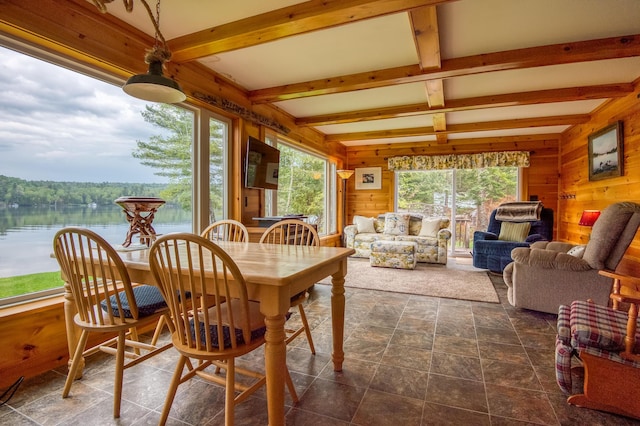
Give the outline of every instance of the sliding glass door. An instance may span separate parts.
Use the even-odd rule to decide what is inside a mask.
[[[478,230],[486,230],[490,213],[502,202],[516,201],[518,190],[518,167],[494,167],[478,169],[455,169],[424,171],[396,171],[396,210],[422,214],[426,216],[440,216],[449,217],[451,221],[452,242],[450,246],[452,256],[466,256],[471,254],[473,242],[473,231]]]

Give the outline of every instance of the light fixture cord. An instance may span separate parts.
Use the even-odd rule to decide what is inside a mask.
[[[171,56],[171,53],[167,46],[166,41],[160,30],[159,24],[160,18],[160,0],[157,1],[156,8],[157,19],[153,14],[152,10],[146,0],[139,0],[145,8],[153,24],[155,31],[155,43],[154,48],[148,49],[145,55],[145,63],[159,62],[164,63],[170,60]],[[95,6],[103,13],[107,12],[106,4],[113,2],[115,0],[92,0]],[[123,3],[127,12],[131,12],[133,10],[134,0],[123,0]]]

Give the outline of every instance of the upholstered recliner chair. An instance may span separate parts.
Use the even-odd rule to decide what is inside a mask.
[[[502,273],[507,264],[512,261],[511,252],[515,247],[528,247],[536,241],[552,241],[554,215],[552,209],[542,207],[539,213],[539,219],[529,219],[525,216],[521,217],[513,216],[507,220],[500,220],[495,217],[505,217],[500,215],[500,208],[494,210],[491,214],[487,231],[474,231],[473,259],[473,266],[483,269],[488,269],[492,272]],[[529,227],[528,231],[522,235],[514,237],[514,233],[505,237],[505,228],[511,226],[517,227],[523,224]],[[535,202],[530,205],[535,209]],[[508,203],[512,204],[527,204],[525,203]],[[503,226],[503,222],[508,224]]]
[[[612,285],[612,279],[599,274],[599,270],[615,271],[625,252],[633,239],[640,224],[640,204],[628,202],[619,202],[606,207],[594,224],[589,242],[586,246],[578,246],[567,243],[555,242],[539,242],[532,244],[530,248],[517,248],[512,251],[513,262],[504,269],[503,278],[508,287],[508,299],[512,306],[556,314],[560,305],[569,305],[576,300],[590,300],[599,305],[607,305]]]

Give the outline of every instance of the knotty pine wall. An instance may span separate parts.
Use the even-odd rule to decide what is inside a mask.
[[[559,184],[559,214],[555,216],[558,224],[558,240],[587,244],[590,228],[578,226],[582,211],[586,209],[596,209],[600,210],[617,201],[631,201],[640,203],[640,99],[638,99],[640,84],[637,80],[634,92],[626,97],[610,101],[593,114],[590,121],[582,125],[576,125],[563,134],[559,152],[560,175]],[[588,135],[619,120],[623,121],[623,137],[624,171],[623,176],[590,182],[588,174]],[[622,271],[635,274],[640,273],[640,237],[637,235],[627,251],[622,266]]]
[[[558,155],[559,139],[543,135],[523,138],[498,138],[490,140],[484,139],[450,140],[446,145],[434,142],[356,146],[347,148],[347,168],[352,169],[363,167],[382,167],[382,190],[355,190],[355,177],[350,178],[347,185],[347,222],[351,223],[354,215],[373,216],[394,210],[395,191],[394,184],[394,172],[388,171],[388,157],[399,156],[457,154],[466,154],[482,152],[525,150],[531,153],[530,167],[523,170],[523,185],[521,199],[528,200],[530,195],[536,195],[545,206],[557,211],[558,207]]]

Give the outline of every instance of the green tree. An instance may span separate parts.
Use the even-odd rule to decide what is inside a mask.
[[[433,207],[436,203],[435,194],[445,194],[445,197],[451,192],[451,171],[416,171],[414,172],[402,172],[397,174],[399,179],[398,190],[398,208],[402,210],[432,214]]]
[[[280,158],[277,199],[277,213],[281,215],[290,214],[303,214],[317,217],[318,231],[324,233],[325,219],[323,214],[325,200],[324,181],[324,172],[325,162],[320,158],[279,143]]]
[[[490,167],[492,168],[472,169],[463,169],[457,170],[457,199],[461,201],[468,201],[473,203],[477,209],[477,219],[478,227],[485,227],[488,223],[488,218],[492,210],[498,205],[504,202],[513,201],[517,192],[517,168],[513,167]]]
[[[152,136],[149,141],[137,141],[137,148],[132,152],[133,157],[141,160],[141,164],[155,169],[154,174],[168,178],[169,183],[165,190],[160,193],[161,198],[176,200],[184,209],[191,210],[192,180],[192,162],[193,116],[189,111],[172,105],[164,104],[147,105],[142,113],[144,120],[162,130],[161,134]],[[222,123],[211,119],[210,126],[210,178],[211,220],[215,220],[217,215],[221,215],[223,203],[224,165],[223,159],[224,155],[224,129]]]
[[[132,153],[133,157],[141,160],[141,164],[155,169],[154,175],[168,178],[169,184],[165,190],[160,193],[161,198],[175,199],[184,208],[188,210],[191,206],[192,169],[191,152],[191,147],[193,131],[193,118],[189,112],[181,108],[166,104],[146,105],[142,115],[144,120],[163,130],[163,134],[151,136],[149,141],[136,141],[137,147]]]

